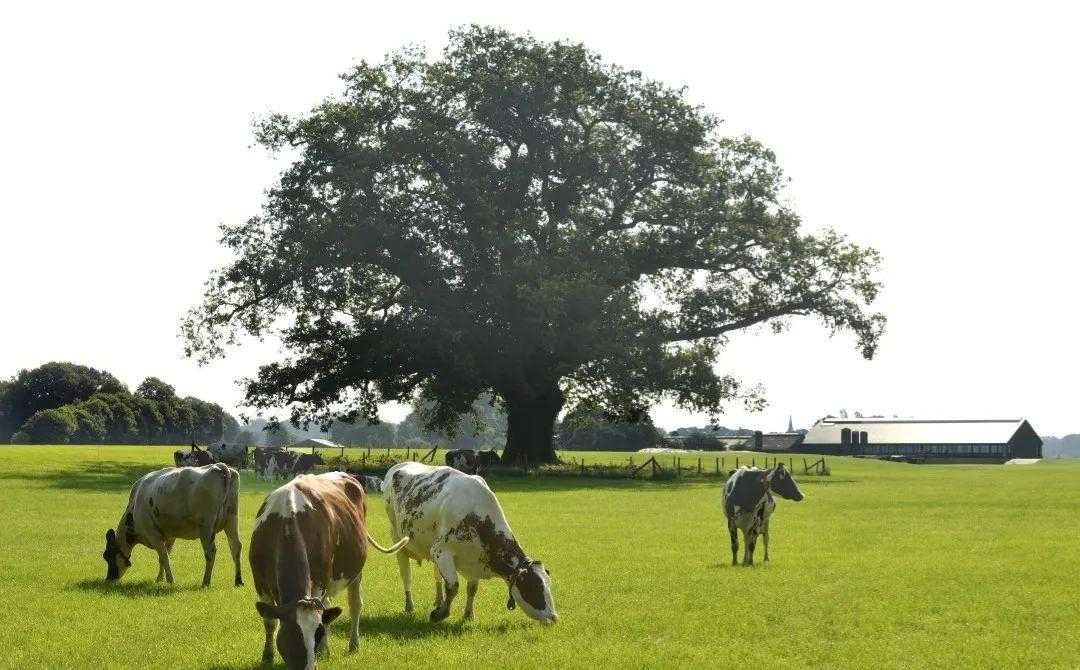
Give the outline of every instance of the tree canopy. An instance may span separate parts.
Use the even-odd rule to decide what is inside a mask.
[[[427,427],[448,430],[482,393],[493,393],[508,413],[506,460],[550,461],[554,422],[566,404],[602,408],[608,416],[634,420],[663,397],[691,410],[715,413],[735,398],[757,403],[761,398],[713,366],[730,333],[765,323],[780,331],[790,316],[817,316],[829,330],[852,332],[863,356],[872,357],[886,319],[869,308],[878,293],[878,254],[830,230],[810,235],[782,196],[785,179],[772,151],[750,137],[723,137],[717,120],[677,90],[605,61],[581,44],[543,41],[490,28],[473,27],[453,32],[439,60],[409,47],[377,63],[362,62],[343,76],[344,90],[303,115],[269,115],[257,125],[257,142],[294,159],[271,188],[261,214],[223,229],[222,243],[237,255],[232,263],[211,275],[203,301],[182,322],[188,354],[205,360],[220,355],[242,335],[279,334],[289,356],[261,367],[247,385],[247,402],[261,408],[289,407],[293,421],[375,420],[379,402],[421,397],[432,404]]]
[[[193,397],[178,398],[173,387],[154,377],[146,377],[133,394],[110,373],[67,362],[51,362],[33,369],[20,371],[11,381],[0,383],[0,440],[20,443],[63,444],[139,443],[148,444],[184,444],[194,439],[203,442],[234,439],[238,428],[236,420],[219,406]]]

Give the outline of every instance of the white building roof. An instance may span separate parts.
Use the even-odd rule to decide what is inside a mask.
[[[803,442],[807,445],[840,445],[842,430],[847,428],[854,432],[866,432],[868,444],[1006,444],[1026,421],[1022,419],[915,419],[861,418],[851,419],[827,418],[820,421],[810,429]]]

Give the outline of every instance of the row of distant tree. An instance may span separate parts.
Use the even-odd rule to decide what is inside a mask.
[[[177,397],[174,387],[155,377],[147,377],[133,392],[109,372],[67,362],[50,362],[36,368],[23,370],[9,380],[0,381],[0,442],[39,444],[185,444],[194,440],[201,443],[236,440],[239,429],[238,421],[218,405],[193,397]]]

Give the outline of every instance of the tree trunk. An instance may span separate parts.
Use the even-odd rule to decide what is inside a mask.
[[[555,421],[566,399],[556,384],[540,395],[508,394],[504,398],[507,409],[507,443],[501,459],[506,464],[530,465],[556,462],[556,457],[553,440]]]

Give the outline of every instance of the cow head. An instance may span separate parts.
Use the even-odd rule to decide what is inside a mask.
[[[262,618],[276,620],[280,623],[275,640],[276,647],[288,668],[299,670],[310,670],[316,667],[316,651],[324,646],[327,626],[342,613],[340,607],[325,608],[321,600],[314,598],[305,598],[291,604],[278,605],[256,602],[256,607]]]
[[[770,490],[783,498],[795,501],[800,501],[804,499],[804,496],[797,484],[789,472],[783,464],[779,464],[768,473]]]
[[[551,590],[550,574],[540,561],[529,561],[517,569],[510,579],[510,597],[507,604],[508,609],[513,609],[516,603],[520,603],[525,614],[531,618],[547,624],[555,623],[558,619]]]
[[[130,547],[126,552],[121,545],[115,530],[110,528],[107,532],[105,537],[106,543],[105,550],[102,555],[107,564],[107,572],[106,579],[110,581],[118,580],[131,565],[130,556]]]

